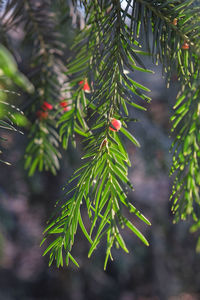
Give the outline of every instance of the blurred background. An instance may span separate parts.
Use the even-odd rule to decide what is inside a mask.
[[[129,196],[132,202],[152,223],[151,227],[144,226],[133,215],[132,220],[142,231],[151,245],[147,248],[128,230],[123,233],[130,253],[126,254],[118,249],[113,251],[114,262],[109,262],[106,272],[102,270],[106,251],[104,245],[99,246],[91,259],[86,258],[89,246],[87,241],[80,232],[77,233],[74,249],[74,255],[80,265],[80,270],[73,265],[58,269],[54,266],[48,268],[48,257],[42,257],[44,247],[39,246],[42,239],[42,233],[46,226],[46,222],[53,212],[55,203],[60,198],[64,198],[63,187],[74,170],[79,166],[82,153],[81,140],[77,137],[77,150],[70,145],[68,150],[62,152],[63,157],[60,170],[56,177],[49,173],[37,173],[32,177],[28,177],[24,167],[24,151],[27,142],[26,135],[5,131],[4,136],[8,140],[3,145],[6,156],[13,165],[9,166],[1,164],[0,181],[0,300],[101,300],[200,300],[200,257],[195,251],[197,235],[189,233],[190,221],[173,224],[173,217],[171,213],[169,198],[173,179],[168,176],[172,157],[169,151],[171,142],[170,131],[170,118],[179,86],[176,74],[172,77],[170,89],[166,88],[165,79],[162,75],[162,67],[153,65],[147,58],[144,65],[156,72],[153,76],[137,74],[137,81],[150,88],[152,100],[151,104],[146,104],[147,112],[139,112],[130,108],[130,116],[139,120],[129,125],[129,129],[141,144],[141,148],[137,149],[126,140],[124,141],[133,166],[129,170],[129,177],[135,189]],[[16,44],[20,39],[20,32],[10,32]],[[16,104],[19,99],[15,97]]]

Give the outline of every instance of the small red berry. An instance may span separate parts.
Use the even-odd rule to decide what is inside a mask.
[[[90,87],[88,83],[86,82],[83,87],[83,90],[86,92],[90,92]]]
[[[88,85],[87,79],[83,80],[78,83],[83,86],[82,88],[85,92],[89,93],[91,89],[90,88],[89,83]]]
[[[184,42],[183,46],[182,44],[182,49],[187,50],[188,50],[190,46],[189,45],[187,42]]]
[[[38,118],[40,121],[44,119],[47,119],[48,115],[48,112],[45,112],[40,110],[36,112],[36,114]]]
[[[112,119],[111,122],[111,123],[114,128],[110,127],[108,128],[112,131],[119,131],[121,127],[121,121],[116,119]]]
[[[178,20],[177,18],[174,18],[172,24],[175,26],[177,26]]]
[[[42,107],[42,108],[44,111],[48,110],[52,110],[53,108],[53,106],[49,103],[45,101],[44,100]]]
[[[67,101],[63,101],[58,104],[63,108],[63,111],[69,111],[70,109]]]

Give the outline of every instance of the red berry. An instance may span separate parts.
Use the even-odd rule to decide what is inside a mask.
[[[69,111],[69,109],[70,109],[67,101],[63,101],[58,104],[63,108],[63,111]]]
[[[68,105],[67,101],[63,101],[58,104],[62,107],[66,107]]]
[[[175,26],[177,26],[178,20],[177,18],[174,18],[172,24]]]
[[[88,83],[86,82],[83,87],[83,90],[86,92],[90,92],[90,87]]]
[[[183,46],[182,44],[182,49],[187,50],[188,50],[190,46],[189,45],[187,42],[184,42]]]
[[[82,89],[86,92],[90,92],[90,87],[87,81],[87,79],[83,80],[78,83],[83,86]]]
[[[42,107],[42,108],[44,111],[48,110],[52,110],[53,108],[53,106],[49,103],[45,101],[44,100]]]
[[[121,127],[121,121],[116,119],[112,119],[111,122],[111,123],[114,128],[110,127],[108,128],[112,131],[119,131]]]
[[[48,112],[40,111],[40,110],[36,112],[36,114],[39,120],[47,119],[48,115]]]

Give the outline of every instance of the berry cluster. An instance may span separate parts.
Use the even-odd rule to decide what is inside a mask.
[[[48,118],[49,111],[48,113],[48,111],[53,109],[53,105],[49,103],[46,101],[44,101],[41,107],[42,108],[35,113],[40,121]],[[85,79],[81,81],[80,80],[79,84],[86,93],[90,93],[91,90],[89,84],[88,85],[87,79]],[[62,98],[60,103],[59,104],[59,105],[62,109],[65,112],[70,110],[70,107],[67,101],[64,100],[64,98]]]
[[[183,45],[180,47],[184,50],[189,50],[190,46],[188,42],[186,41],[184,41]],[[174,18],[172,22],[173,25],[176,26],[177,26],[178,22],[178,19],[176,18]]]
[[[38,118],[40,121],[48,118],[49,112],[47,111],[53,110],[53,105],[49,103],[46,101],[44,101],[41,107],[41,109],[36,112],[36,114]],[[69,110],[70,109],[67,101],[61,101],[59,104],[59,105],[62,109],[65,112]]]
[[[52,105],[49,103],[45,101],[44,101],[41,107],[42,110],[40,110],[36,112],[37,116],[40,121],[44,119],[47,119],[48,115],[48,110],[52,110],[53,109],[53,105]]]

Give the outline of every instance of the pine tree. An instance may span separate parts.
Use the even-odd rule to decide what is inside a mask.
[[[145,67],[143,56],[148,55],[155,64],[161,61],[169,88],[172,73],[176,72],[181,86],[174,108],[174,113],[171,118],[173,142],[171,148],[173,159],[171,174],[175,174],[171,197],[173,204],[174,222],[187,218],[191,215],[194,221],[191,231],[197,230],[200,225],[199,217],[200,155],[199,145],[200,141],[199,60],[200,43],[199,38],[199,1],[191,0],[174,1],[168,0],[129,0],[125,1],[115,0],[86,0],[69,2],[61,1],[16,1],[9,0],[6,4],[1,24],[4,41],[8,40],[7,33],[12,27],[21,26],[25,32],[22,43],[30,46],[32,59],[31,63],[32,73],[29,77],[36,91],[25,107],[25,113],[32,123],[26,153],[25,167],[29,169],[29,175],[33,175],[35,171],[51,170],[55,174],[59,166],[60,153],[59,148],[60,140],[65,150],[70,142],[76,147],[75,134],[82,136],[85,154],[82,166],[74,173],[66,186],[66,200],[64,204],[59,204],[55,215],[46,228],[43,243],[52,236],[51,241],[44,254],[50,253],[50,265],[55,259],[58,267],[63,265],[63,252],[67,266],[70,261],[78,265],[72,254],[72,250],[78,225],[90,244],[89,258],[105,235],[107,242],[104,269],[112,256],[111,250],[114,245],[128,252],[122,233],[123,228],[128,227],[148,247],[148,242],[144,236],[124,214],[124,210],[134,214],[149,226],[150,224],[146,217],[130,202],[127,193],[128,189],[132,190],[133,186],[128,177],[129,157],[122,141],[122,136],[130,140],[135,146],[140,147],[138,140],[127,129],[127,123],[137,121],[129,117],[129,107],[146,112],[143,103],[151,101],[148,88],[137,82],[135,72],[146,72],[151,76],[152,71]],[[70,48],[64,37],[70,14],[75,17],[78,5],[82,7],[85,17],[85,26],[79,30],[76,26],[73,30],[74,39],[70,58],[65,66],[64,42]],[[91,228],[85,228],[82,212],[82,206],[86,207]],[[72,181],[74,187],[70,191],[67,188]],[[200,238],[196,247],[200,249]],[[78,15],[77,22],[81,21]]]

